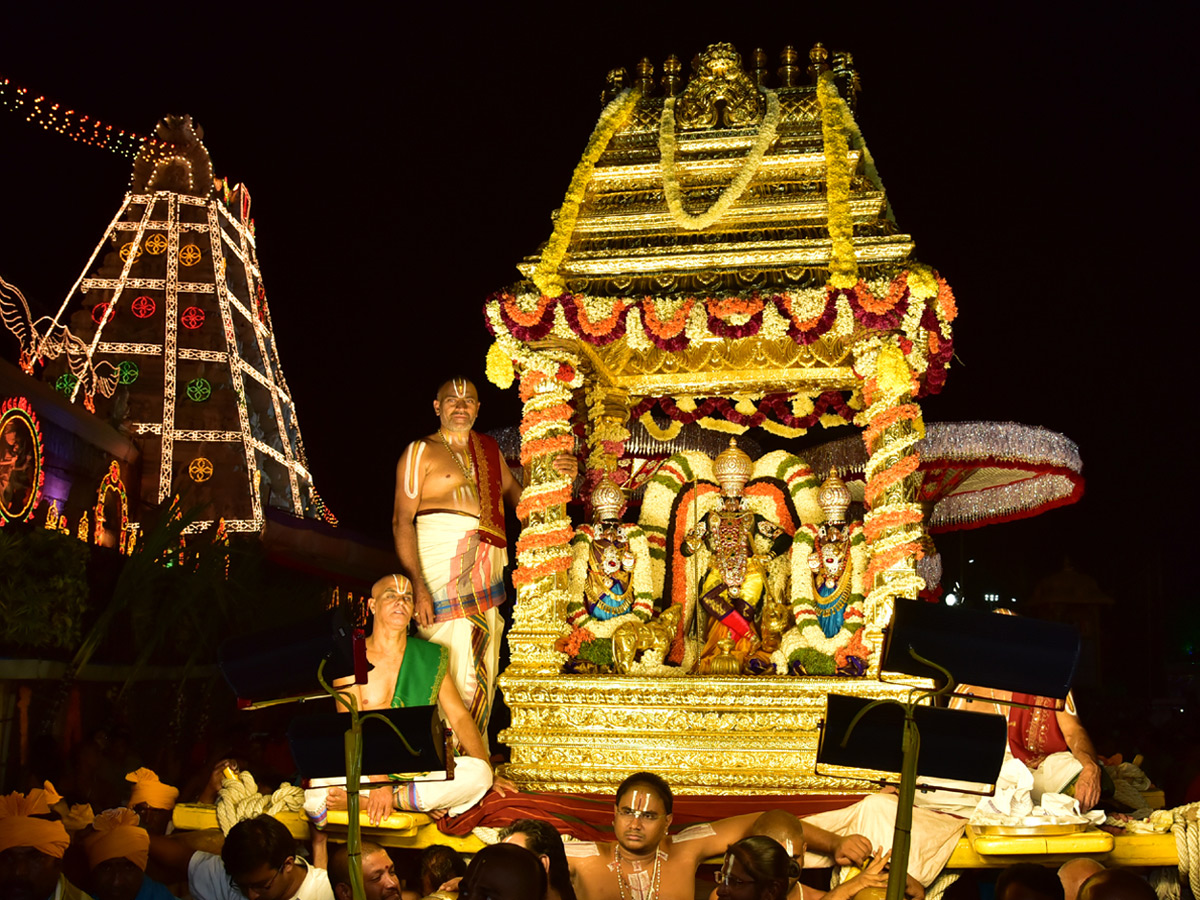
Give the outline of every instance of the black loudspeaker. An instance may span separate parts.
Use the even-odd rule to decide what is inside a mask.
[[[322,660],[327,660],[324,675],[326,682],[354,675],[357,683],[365,683],[369,666],[366,661],[363,632],[349,625],[343,612],[338,610],[315,618],[253,634],[229,639],[221,644],[218,654],[219,666],[235,694],[244,702],[325,694],[317,678],[318,667]]]
[[[1003,762],[1007,731],[1006,719],[998,715],[967,712],[918,705],[914,710],[914,718],[920,733],[919,775],[992,785]],[[884,703],[868,711],[857,723],[845,747],[841,743],[855,715],[870,704],[869,699],[829,694],[817,755],[817,764],[879,771],[897,777],[902,770],[902,740],[905,710],[895,703]]]
[[[943,674],[913,659],[909,649],[947,669],[959,684],[995,688],[1062,700],[1067,695],[1079,660],[1081,646],[1079,632],[1071,625],[945,606],[941,604],[897,598],[892,622],[887,632],[882,665],[883,671],[941,680]]]
[[[426,780],[446,780],[447,768],[444,762],[444,731],[435,705],[375,710],[363,715],[362,726],[363,745],[361,771],[363,775],[430,775]],[[344,736],[350,722],[349,714],[331,712],[297,716],[291,723],[288,734],[292,754],[302,779],[339,779],[344,782],[346,775]],[[377,714],[387,718],[404,737],[404,741],[386,723],[372,717]]]

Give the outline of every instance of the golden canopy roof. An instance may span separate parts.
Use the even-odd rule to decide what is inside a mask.
[[[517,265],[525,280],[489,299],[485,314],[499,349],[521,366],[523,350],[550,345],[569,347],[588,363],[601,383],[636,396],[734,397],[855,395],[861,380],[852,365],[863,340],[886,335],[901,348],[916,379],[916,396],[940,389],[950,358],[954,297],[937,273],[912,259],[913,240],[895,227],[881,182],[851,111],[858,83],[848,54],[836,54],[830,69],[823,46],[813,47],[806,77],[790,47],[776,76],[766,70],[766,54],[756,51],[751,72],[731,45],[717,43],[698,55],[686,87],[673,57],[658,81],[644,59],[630,87],[621,69],[609,75],[610,97],[572,179],[548,242]]]

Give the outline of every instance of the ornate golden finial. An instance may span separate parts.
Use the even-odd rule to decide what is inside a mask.
[[[840,94],[853,111],[856,107],[857,96],[861,86],[859,76],[855,68],[852,53],[844,51],[834,52],[833,61],[833,74]]]
[[[648,57],[643,57],[638,63],[636,69],[637,75],[636,84],[641,89],[643,96],[649,96],[653,94],[655,85],[654,72],[654,66]]]
[[[766,51],[761,48],[755,48],[754,55],[755,81],[759,87],[766,87],[769,75],[768,67],[769,65],[769,57]]]
[[[800,56],[795,47],[786,46],[780,56],[781,65],[778,71],[781,87],[793,87],[799,85],[799,75],[800,71],[799,64]]]
[[[620,67],[609,71],[606,76],[606,85],[604,90],[601,95],[601,102],[605,104],[610,102],[628,86],[629,77],[626,68]]]
[[[728,636],[724,636],[716,641],[721,651],[708,662],[708,675],[726,676],[739,675],[741,671],[741,665],[738,658],[733,654],[734,640]]]
[[[694,75],[679,99],[675,112],[676,121],[681,127],[690,129],[713,128],[721,124],[734,128],[754,126],[762,121],[766,105],[763,96],[743,69],[740,55],[731,43],[713,44],[693,60]],[[723,113],[717,102],[723,100]]]
[[[819,77],[823,72],[827,71],[829,67],[826,61],[828,57],[828,53],[822,42],[815,43],[809,52],[810,65],[807,70],[809,76],[814,86],[819,81]]]
[[[664,63],[663,68],[662,86],[664,94],[669,97],[675,97],[683,88],[682,69],[682,63],[677,55],[671,53]]]
[[[830,524],[843,524],[852,498],[849,490],[837,473],[836,468],[831,468],[829,475],[819,490],[818,497],[818,502],[825,514],[825,523]]]
[[[751,475],[753,466],[751,458],[739,448],[735,438],[730,438],[729,445],[714,461],[714,475],[724,494],[740,494]]]
[[[609,475],[605,473],[590,496],[595,521],[614,520],[620,518],[621,509],[625,502],[624,493],[621,488],[610,479]]]

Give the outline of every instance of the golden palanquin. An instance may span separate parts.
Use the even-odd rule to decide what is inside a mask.
[[[631,87],[621,70],[610,74],[609,100],[577,168],[547,244],[518,266],[525,280],[489,299],[484,310],[495,342],[488,356],[488,377],[505,388],[518,376],[524,408],[521,430],[526,486],[519,513],[528,519],[517,543],[517,599],[510,637],[511,665],[500,680],[513,721],[500,737],[513,751],[509,774],[532,788],[605,791],[634,769],[658,770],[685,794],[860,790],[863,785],[814,774],[817,727],[828,691],[873,697],[896,696],[904,688],[879,680],[879,645],[896,597],[915,597],[923,585],[915,569],[926,543],[914,446],[924,433],[919,397],[940,389],[951,357],[954,298],[943,278],[911,257],[914,242],[896,229],[881,182],[852,114],[858,83],[848,54],[835,55],[832,69],[820,44],[812,50],[806,79],[789,47],[774,86],[760,50],[749,73],[731,45],[714,45],[698,57],[686,86],[672,57],[659,81],[644,60]],[[564,635],[572,528],[565,509],[572,487],[551,464],[556,454],[574,449],[576,421],[582,423],[588,446],[586,492],[604,472],[615,473],[634,418],[656,438],[668,440],[689,422],[735,435],[755,426],[790,439],[818,425],[859,425],[868,451],[863,529],[868,543],[866,641],[874,649],[866,677],[565,676],[555,643]]]

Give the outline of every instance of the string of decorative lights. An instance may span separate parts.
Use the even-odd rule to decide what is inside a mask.
[[[65,106],[25,87],[15,84],[8,78],[0,77],[0,108],[21,116],[28,122],[38,125],[48,132],[60,134],[76,142],[92,146],[131,158],[137,155],[144,146],[160,144],[157,139],[121,129]]]

